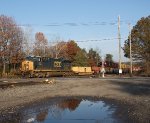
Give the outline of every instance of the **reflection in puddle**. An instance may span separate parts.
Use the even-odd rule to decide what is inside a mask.
[[[15,113],[7,113],[0,116],[0,122],[7,123],[115,123],[119,123],[122,121],[113,117],[113,113],[115,112],[116,108],[115,106],[109,106],[111,105],[104,103],[106,102],[96,100],[96,101],[82,99],[80,98],[72,98],[68,99],[51,99],[48,101],[47,101],[40,103],[31,105],[19,110]]]

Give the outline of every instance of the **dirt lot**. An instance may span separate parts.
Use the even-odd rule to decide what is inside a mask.
[[[96,97],[114,102],[119,105],[120,105],[121,108],[119,110],[118,115],[125,115],[130,119],[133,121],[141,123],[141,122],[145,123],[149,123],[150,121],[150,78],[103,78],[105,79],[99,78],[54,78],[55,84],[40,84],[24,86],[16,86],[12,85],[11,88],[3,88],[5,89],[0,88],[0,111],[3,111],[11,107],[20,107],[21,105],[29,103],[50,97],[58,97],[83,96],[87,96]],[[40,82],[42,83],[44,79],[0,79],[0,84],[4,81],[9,82]]]

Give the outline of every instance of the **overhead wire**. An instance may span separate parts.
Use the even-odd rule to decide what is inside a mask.
[[[113,25],[117,25],[117,21],[113,21],[109,22],[103,21],[99,22],[101,21],[95,21],[93,22],[85,22],[87,23],[83,22],[75,23],[74,22],[60,23],[55,22],[47,24],[41,24],[43,25],[37,24],[25,24],[13,25],[16,26],[23,27],[38,26],[42,26],[47,27],[54,26],[52,27],[57,26],[98,26]],[[119,38],[105,38],[103,39],[97,39],[83,40],[73,40],[76,42],[98,42],[102,41],[115,40]],[[127,20],[125,20],[123,21],[122,19],[121,24],[125,23],[123,24],[127,24]],[[58,43],[58,41],[49,41],[51,42],[47,42],[50,43]],[[0,27],[2,24],[3,23],[0,23]],[[33,43],[29,42],[31,43],[29,44],[35,44]],[[124,39],[126,38],[122,38],[120,39]],[[5,25],[9,26],[8,24]],[[10,26],[9,28],[11,28]]]
[[[12,26],[26,27],[35,26],[52,27],[65,26],[70,26],[74,27],[79,26],[103,26],[110,25],[114,26],[112,25],[117,25],[117,21],[113,21],[109,22],[104,21],[100,22],[102,21],[95,21],[93,22],[76,22],[78,23],[74,22],[66,22],[62,23],[54,22],[47,24],[15,24],[17,25],[13,24],[9,24]],[[130,22],[131,23],[135,23],[136,21],[135,20],[133,21],[134,20],[130,21],[123,20],[125,21],[120,21],[121,24],[128,24]],[[0,22],[0,26],[3,25],[5,24],[1,24]],[[5,25],[8,26],[8,24]]]
[[[79,43],[82,42],[80,43],[85,42],[95,42],[108,41],[113,40],[111,41],[116,40],[119,38],[106,38],[102,39],[98,39],[84,40],[72,40],[78,43],[79,41]],[[69,41],[65,41],[61,40],[63,41],[59,40],[61,41],[50,41],[47,43],[54,43],[52,44],[57,43],[61,43],[62,42],[67,43]],[[35,42],[31,42],[28,44],[35,44]],[[126,39],[126,37],[122,38],[119,39]],[[25,42],[24,44],[26,44]]]

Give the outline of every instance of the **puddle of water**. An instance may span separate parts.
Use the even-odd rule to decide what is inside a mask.
[[[6,114],[2,117],[0,117],[0,122],[9,123],[55,123],[121,123],[121,120],[115,117],[113,117],[113,115],[116,109],[116,107],[105,103],[104,101],[97,101],[99,100],[94,101],[85,99],[74,98],[70,99],[56,99],[47,101],[42,103],[36,104],[34,104],[17,111],[18,112],[10,112]]]

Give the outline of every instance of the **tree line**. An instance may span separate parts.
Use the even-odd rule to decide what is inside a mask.
[[[144,70],[148,77],[149,75],[150,77],[150,16],[146,17],[142,17],[136,24],[131,31],[131,43],[132,50],[131,52],[133,60],[134,61],[138,62],[142,66]],[[130,57],[130,46],[129,37],[130,35],[129,35],[127,40],[125,41],[123,49],[124,51],[125,57]]]
[[[79,47],[77,43],[73,40],[70,40],[66,42],[61,40],[58,38],[55,39],[55,43],[53,46],[49,46],[47,40],[42,32],[37,32],[35,35],[35,39],[36,39],[34,44],[33,49],[30,54],[34,55],[35,56],[51,57],[54,58],[62,58],[70,60],[74,66],[90,66],[95,65],[96,67],[98,63],[95,61],[100,61],[100,56],[99,52],[91,48],[88,52],[84,49]]]
[[[52,45],[49,44],[47,39],[43,32],[38,32],[35,34],[35,38],[34,43],[32,47],[30,45],[31,40],[29,34],[28,34],[21,28],[22,27],[17,25],[16,21],[11,17],[6,16],[1,14],[0,19],[0,67],[1,72],[5,73],[6,71],[6,67],[13,68],[13,70],[15,70],[18,64],[28,56],[30,55],[46,57],[59,58],[64,58],[70,60],[74,66],[98,66],[98,65],[101,60],[101,58],[99,50],[91,48],[88,51],[78,46],[78,45],[75,40],[64,41],[57,37]],[[141,18],[133,28],[131,32],[132,56],[133,59],[143,64],[145,72],[146,71],[149,75],[150,73],[150,20],[150,16]],[[123,49],[124,51],[125,57],[129,57],[129,38],[125,41]],[[106,54],[105,59],[108,63],[113,61],[113,56],[110,54]]]
[[[23,57],[23,52],[21,51],[23,51],[22,47],[23,39],[23,34],[22,29],[18,26],[16,24],[15,20],[13,18],[2,15],[0,17],[0,64],[2,69],[3,67],[3,73],[5,73],[6,68],[6,64],[13,65],[15,69],[15,65],[21,61]]]
[[[43,32],[37,32],[35,35],[35,39],[34,43],[32,47],[30,46],[31,39],[30,41],[30,36],[26,33],[24,31],[21,27],[17,25],[16,21],[11,17],[6,16],[1,14],[0,19],[0,68],[1,73],[5,73],[9,70],[6,68],[10,68],[15,71],[18,66],[27,56],[31,55],[36,56],[47,57],[58,58],[62,58],[70,60],[72,63],[72,65],[79,66],[97,66],[98,62],[99,60],[100,62],[100,56],[99,52],[91,48],[88,52],[84,49],[80,48],[77,43],[73,40],[65,41],[63,41],[58,38],[55,39],[55,44],[51,45],[48,44],[48,40],[45,36]]]

